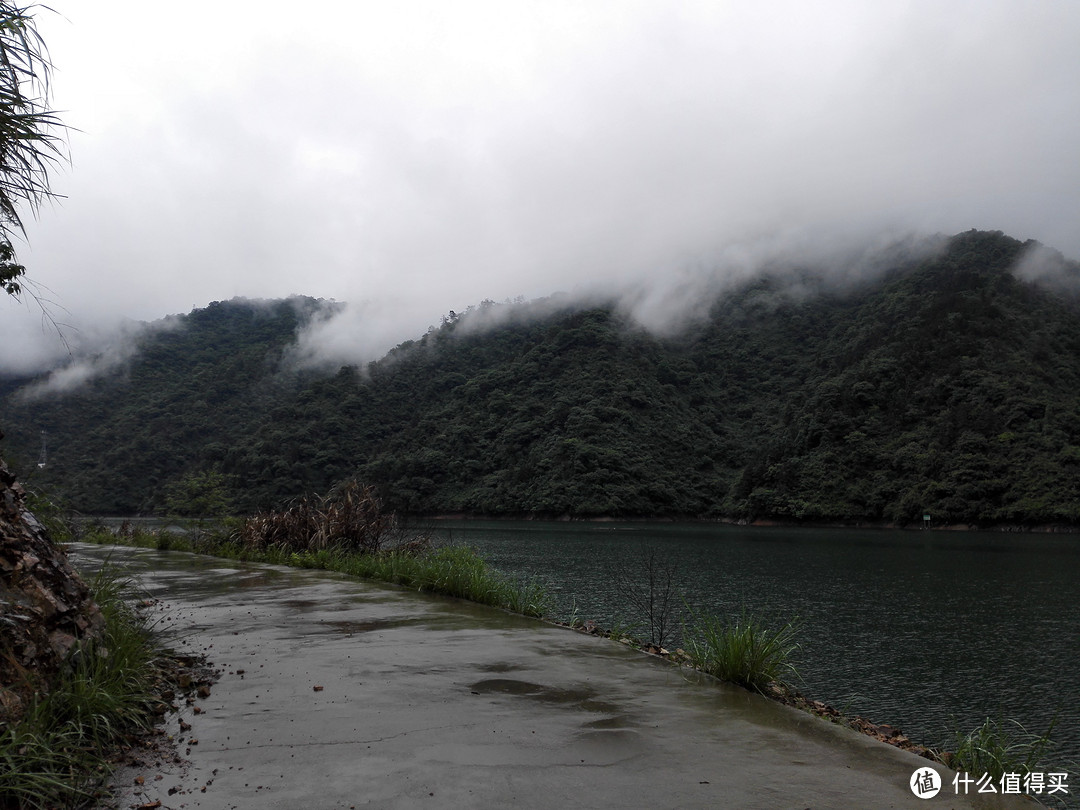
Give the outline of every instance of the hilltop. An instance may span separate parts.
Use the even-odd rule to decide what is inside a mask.
[[[86,513],[159,513],[193,482],[212,481],[236,510],[254,509],[355,476],[377,485],[391,507],[418,514],[455,513],[498,516],[675,517],[909,524],[929,512],[936,524],[1080,524],[1080,334],[1077,264],[1056,258],[1056,273],[1036,279],[1019,269],[1037,247],[997,233],[971,231],[943,241],[934,253],[898,259],[861,283],[834,284],[828,275],[794,267],[772,269],[718,297],[706,316],[672,336],[656,336],[637,325],[616,303],[485,304],[443,323],[365,367],[345,366],[331,374],[294,370],[288,360],[298,330],[326,304],[309,299],[272,302],[225,301],[174,319],[172,328],[147,330],[127,360],[70,392],[29,400],[15,393],[27,380],[6,380],[0,410],[8,450],[30,478]],[[48,465],[35,469],[42,429],[49,438]]]

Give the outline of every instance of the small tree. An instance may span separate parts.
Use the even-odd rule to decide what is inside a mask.
[[[678,566],[660,554],[655,546],[648,546],[624,561],[614,570],[614,586],[620,601],[632,611],[631,626],[642,627],[648,631],[650,643],[662,648],[678,625],[677,607],[682,601]]]
[[[220,518],[226,516],[232,508],[227,478],[217,471],[209,470],[189,474],[167,488],[165,500],[167,513],[178,517],[199,518]]]

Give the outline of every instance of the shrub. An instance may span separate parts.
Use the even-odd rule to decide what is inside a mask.
[[[692,627],[684,629],[684,644],[693,666],[716,677],[762,693],[768,685],[775,682],[786,686],[786,676],[799,676],[791,659],[800,646],[795,640],[798,632],[797,622],[789,622],[777,631],[768,630],[752,617],[744,616],[731,624],[711,615],[696,616]]]
[[[399,532],[396,515],[384,510],[374,487],[348,480],[325,496],[302,496],[294,500],[284,510],[264,513],[249,518],[240,529],[239,538],[243,546],[250,551],[264,551],[271,547],[287,551],[311,551],[335,548],[340,550],[376,553],[382,550],[389,539]]]
[[[639,550],[637,554],[627,554],[622,562],[612,571],[612,580],[617,597],[631,612],[635,631],[647,630],[649,642],[657,647],[663,648],[671,638],[673,630],[677,630],[678,620],[676,613],[677,606],[681,599],[679,583],[681,576],[677,565],[653,546]]]

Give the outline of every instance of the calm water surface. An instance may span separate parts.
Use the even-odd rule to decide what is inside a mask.
[[[1055,716],[1059,719],[1054,736],[1061,744],[1053,760],[1068,767],[1070,794],[1080,793],[1080,695],[1080,536],[950,532],[736,527],[694,524],[587,524],[463,521],[438,523],[437,536],[473,546],[498,570],[543,581],[555,598],[557,618],[595,619],[603,627],[632,619],[613,585],[613,573],[653,548],[658,559],[677,568],[685,602],[693,611],[709,611],[724,616],[748,612],[775,626],[797,616],[801,621],[801,648],[797,662],[804,694],[879,723],[890,722],[921,743],[946,744],[958,728],[968,732],[988,717],[1017,719],[1030,731],[1043,733]]]

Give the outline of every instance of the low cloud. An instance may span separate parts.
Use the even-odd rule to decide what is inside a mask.
[[[766,274],[779,283],[785,298],[805,298],[825,290],[839,292],[873,281],[897,265],[926,257],[944,246],[945,238],[881,232],[874,235],[851,229],[845,233],[795,232],[733,245],[709,258],[651,273],[627,273],[625,279],[583,280],[567,291],[526,301],[522,295],[498,303],[490,298],[456,310],[439,310],[437,300],[420,292],[410,299],[337,304],[321,313],[301,332],[289,358],[295,366],[333,369],[343,365],[362,365],[381,358],[394,346],[422,337],[425,331],[448,319],[455,321],[460,334],[483,332],[514,320],[543,318],[571,307],[612,306],[637,325],[657,335],[671,338],[705,319],[718,298],[749,279]]]
[[[1080,293],[1080,263],[1067,260],[1062,253],[1037,242],[1032,242],[1022,253],[1012,271],[1019,278],[1053,289],[1074,294]]]
[[[55,190],[66,198],[28,226],[29,245],[19,258],[81,324],[156,318],[238,295],[279,299],[295,294],[350,302],[342,313],[310,327],[296,354],[306,362],[369,359],[482,299],[544,298],[557,291],[621,297],[626,311],[656,331],[674,328],[719,290],[765,264],[762,245],[791,243],[784,258],[875,240],[882,234],[999,230],[1080,256],[1080,110],[1077,106],[1079,3],[1012,0],[718,3],[705,0],[494,3],[477,0],[338,4],[317,15],[298,16],[279,0],[235,0],[199,38],[188,35],[169,5],[121,0],[113,16],[64,0],[59,15],[42,14],[44,36],[56,63],[55,98],[71,128],[72,172],[58,174]],[[43,347],[32,314],[17,334],[5,321],[27,320],[28,313],[0,302],[0,340],[23,349],[0,356],[0,368],[21,368],[59,353]],[[852,281],[866,269],[850,262]]]
[[[332,302],[314,315],[309,323],[299,331],[296,342],[285,355],[284,364],[302,368],[335,369],[343,365],[362,365],[382,357],[393,347],[408,340],[418,338],[422,332],[417,331],[416,324],[422,321],[428,309],[417,302],[396,300],[383,302],[365,301],[350,303]]]
[[[131,322],[118,325],[114,330],[90,334],[80,333],[74,335],[74,344],[64,364],[51,370],[44,376],[19,390],[18,397],[24,401],[32,401],[55,395],[62,395],[78,389],[93,379],[121,367],[137,352],[141,339],[149,333],[180,328],[181,320],[176,317],[168,317],[150,324]]]

